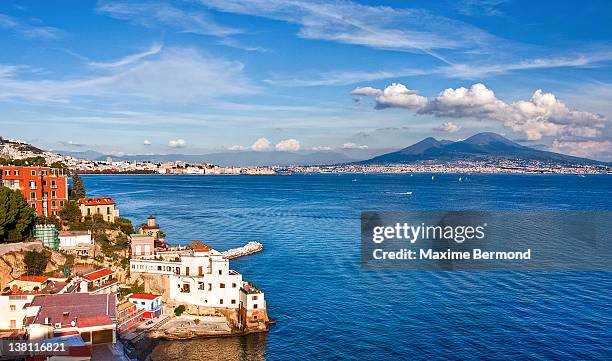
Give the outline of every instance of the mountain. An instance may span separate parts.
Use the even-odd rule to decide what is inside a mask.
[[[570,156],[552,152],[535,149],[521,145],[495,133],[483,132],[472,136],[464,140],[455,142],[446,140],[440,140],[430,137],[401,150],[385,154],[357,163],[362,164],[414,163],[428,161],[444,162],[465,161],[486,161],[507,159],[529,161],[539,161],[566,164],[586,164],[603,165],[608,163],[588,159]]]
[[[58,150],[53,151],[64,156],[68,156],[84,160],[99,160],[106,159],[107,156],[105,154],[91,150],[83,151],[76,151]]]

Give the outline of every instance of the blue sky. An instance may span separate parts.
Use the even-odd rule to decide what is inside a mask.
[[[195,0],[166,2],[78,1],[41,2],[37,1],[0,1],[0,135],[24,139],[47,149],[96,150],[112,154],[133,153],[201,153],[228,150],[336,150],[352,148],[401,148],[428,136],[457,140],[481,131],[495,131],[529,146],[612,161],[612,132],[608,121],[612,116],[612,25],[612,4],[608,1],[514,1],[510,0],[406,1]]]

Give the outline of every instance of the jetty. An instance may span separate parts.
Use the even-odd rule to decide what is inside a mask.
[[[221,252],[222,256],[227,259],[233,259],[244,256],[252,254],[259,252],[263,250],[263,245],[259,242],[255,241],[251,241],[241,247],[231,249]]]

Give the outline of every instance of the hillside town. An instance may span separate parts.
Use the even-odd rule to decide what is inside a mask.
[[[539,161],[527,161],[519,159],[507,159],[472,161],[467,160],[449,161],[425,161],[412,164],[363,164],[358,162],[332,165],[275,165],[271,164],[267,166],[221,166],[209,163],[190,163],[182,161],[162,162],[115,161],[109,158],[103,161],[87,160],[41,150],[32,146],[24,141],[11,139],[4,139],[0,138],[0,158],[17,159],[24,159],[40,156],[44,158],[48,164],[59,163],[64,164],[67,168],[82,174],[151,174],[174,175],[209,175],[213,176],[224,175],[280,175],[326,173],[481,173],[494,174],[498,173],[511,174],[608,174],[612,173],[612,165],[603,163],[597,164],[575,164]]]
[[[78,186],[77,176],[70,182],[67,170],[39,165],[0,165],[0,185],[23,197],[37,220],[26,240],[19,242],[6,242],[0,233],[0,259],[9,266],[0,278],[0,339],[14,344],[61,345],[61,350],[32,351],[15,355],[5,348],[0,351],[0,356],[9,359],[41,360],[56,357],[66,360],[126,360],[144,358],[146,351],[142,348],[158,339],[184,339],[200,337],[229,336],[268,331],[269,320],[264,292],[230,267],[230,259],[261,251],[264,247],[258,242],[249,242],[246,246],[220,252],[198,240],[179,248],[164,241],[166,236],[152,213],[142,224],[134,228],[129,220],[122,218],[116,200],[110,195],[86,196]],[[75,199],[75,193],[80,191],[79,197]]]

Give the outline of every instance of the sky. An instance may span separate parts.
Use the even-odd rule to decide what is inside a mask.
[[[224,151],[313,151],[402,148],[426,137],[460,140],[482,131],[493,131],[528,146],[602,160],[612,160],[612,4],[608,1],[427,0],[396,1],[208,0],[160,1],[5,1],[0,2],[0,136],[25,140],[45,149],[78,151],[95,150],[111,155],[169,153],[197,154]]]

